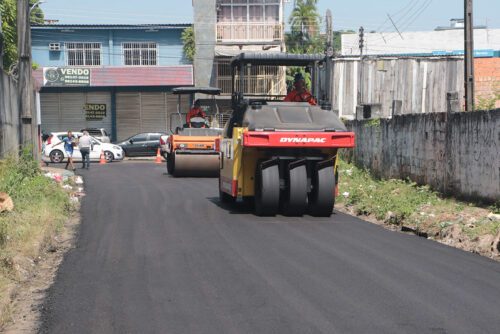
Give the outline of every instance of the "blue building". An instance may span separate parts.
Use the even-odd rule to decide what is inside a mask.
[[[123,139],[140,132],[165,132],[169,127],[169,114],[177,112],[177,100],[171,94],[171,89],[178,86],[192,86],[194,81],[193,67],[183,54],[182,33],[190,24],[159,25],[41,25],[32,27],[32,46],[33,62],[40,66],[33,74],[40,88],[41,127],[44,132],[56,131],[77,130],[89,127],[106,128],[114,140]]]

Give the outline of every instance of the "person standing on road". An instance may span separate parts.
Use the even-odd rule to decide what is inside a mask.
[[[82,158],[82,169],[87,168],[85,169],[89,169],[90,163],[90,152],[92,149],[92,140],[87,131],[84,131],[82,137],[81,136],[78,143]]]
[[[64,149],[68,158],[65,168],[66,170],[70,166],[73,171],[77,170],[76,169],[73,163],[73,158],[74,148],[76,145],[76,139],[73,135],[71,131],[68,131],[67,136],[59,143],[55,145],[54,146],[54,147],[59,145],[63,143],[64,145]]]

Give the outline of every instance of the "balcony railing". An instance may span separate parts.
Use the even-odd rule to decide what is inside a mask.
[[[217,42],[262,42],[283,41],[283,26],[279,23],[253,22],[218,22],[216,28],[216,36]]]

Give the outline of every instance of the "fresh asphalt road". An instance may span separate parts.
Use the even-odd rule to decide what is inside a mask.
[[[258,218],[241,207],[220,207],[216,179],[174,178],[167,175],[165,166],[146,162],[125,162],[102,166],[94,164],[89,171],[83,171],[87,194],[82,205],[82,223],[76,247],[67,254],[45,303],[41,329],[45,333],[342,333],[500,333],[500,264],[479,256],[456,250],[422,238],[388,231],[380,227],[340,213],[329,218]]]

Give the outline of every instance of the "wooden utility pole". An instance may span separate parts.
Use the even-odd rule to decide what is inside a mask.
[[[465,23],[464,34],[464,39],[465,43],[464,47],[465,55],[465,69],[464,73],[465,77],[465,102],[466,112],[474,111],[475,99],[474,59],[474,39],[473,16],[473,0],[465,0],[464,6],[465,14],[464,19]]]
[[[20,143],[22,146],[30,144],[33,142],[32,116],[33,96],[32,81],[31,46],[31,37],[29,13],[29,0],[17,0],[17,20],[18,50],[19,57],[18,70],[19,74],[18,83],[18,103],[21,119],[21,130]]]
[[[2,27],[2,13],[0,13],[0,70],[3,69],[3,63],[4,45],[4,39]]]

